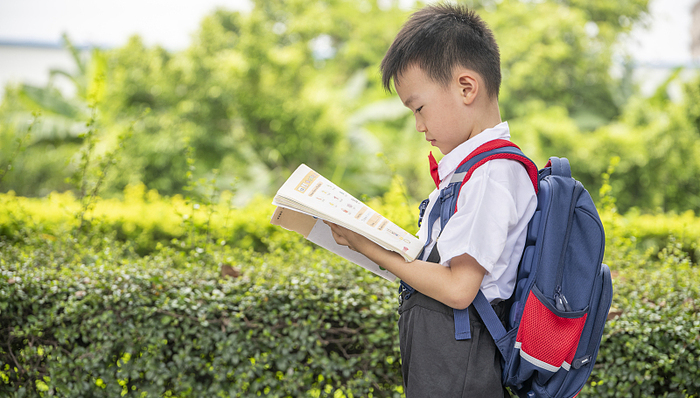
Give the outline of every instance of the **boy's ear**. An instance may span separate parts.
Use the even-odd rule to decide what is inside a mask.
[[[457,76],[457,83],[461,92],[462,99],[465,105],[471,105],[476,98],[480,88],[478,78],[477,80],[476,75],[474,72],[466,70],[461,72]]]

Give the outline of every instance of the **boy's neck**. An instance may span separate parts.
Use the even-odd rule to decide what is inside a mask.
[[[502,122],[499,107],[497,101],[490,101],[484,108],[482,112],[482,116],[479,120],[479,123],[474,125],[472,132],[467,139],[468,140],[472,138],[481,133],[487,129],[492,128],[496,126]]]

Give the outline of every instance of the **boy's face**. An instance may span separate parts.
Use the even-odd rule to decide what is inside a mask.
[[[424,133],[426,140],[439,149],[443,154],[447,154],[470,137],[472,129],[472,116],[469,108],[465,103],[463,90],[456,80],[446,87],[432,80],[417,66],[411,66],[395,80],[395,88],[404,105],[414,113],[417,131]]]

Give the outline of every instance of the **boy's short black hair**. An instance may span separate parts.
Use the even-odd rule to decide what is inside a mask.
[[[473,11],[462,5],[441,4],[427,6],[413,14],[401,29],[382,61],[381,66],[383,87],[391,93],[391,82],[396,80],[407,68],[415,64],[419,67],[435,82],[447,86],[451,78],[455,67],[460,66],[476,71],[484,78],[487,94],[492,98],[497,98],[501,82],[500,59],[499,49],[492,32],[483,20]]]

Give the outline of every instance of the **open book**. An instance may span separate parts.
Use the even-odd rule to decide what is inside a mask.
[[[418,238],[402,229],[307,166],[302,163],[278,191],[273,200],[273,204],[278,206],[271,219],[271,223],[302,234],[306,239],[347,259],[388,280],[395,281],[395,276],[363,255],[335,242],[330,227],[322,221],[326,220],[349,229],[364,236],[388,250],[394,251],[400,254],[408,261],[413,261],[422,249],[423,245]]]

